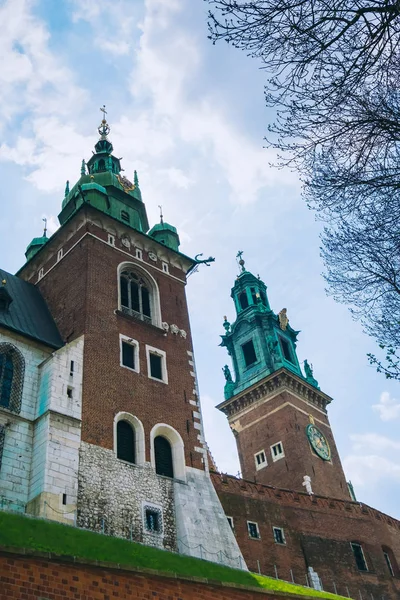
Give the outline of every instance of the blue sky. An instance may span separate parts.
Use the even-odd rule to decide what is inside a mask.
[[[397,383],[387,381],[367,364],[366,352],[376,351],[375,344],[352,319],[346,307],[337,304],[325,294],[319,250],[319,225],[302,200],[296,173],[269,167],[274,152],[264,148],[263,136],[273,116],[264,106],[263,85],[265,74],[251,58],[221,42],[214,47],[207,38],[206,4],[201,0],[0,0],[2,70],[0,74],[0,174],[2,185],[2,217],[0,223],[0,265],[13,273],[24,263],[24,251],[31,238],[41,234],[43,216],[48,218],[50,230],[54,232],[67,178],[73,184],[79,176],[81,160],[90,158],[100,118],[99,107],[106,103],[115,153],[122,158],[127,178],[137,169],[151,225],[158,221],[158,205],[162,203],[165,219],[179,228],[183,253],[216,256],[216,262],[190,277],[187,288],[206,434],[213,455],[220,470],[237,474],[238,466],[235,444],[224,415],[212,408],[222,400],[224,380],[221,368],[228,361],[225,349],[218,347],[224,314],[235,319],[230,291],[237,273],[235,254],[243,249],[247,268],[260,275],[268,287],[269,301],[276,312],[286,306],[292,327],[300,330],[298,349],[299,360],[309,359],[322,390],[334,398],[328,412],[347,477],[352,480],[359,500],[400,518],[400,395]]]

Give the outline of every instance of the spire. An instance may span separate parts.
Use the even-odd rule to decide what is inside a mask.
[[[104,106],[100,108],[100,110],[103,114],[103,118],[99,127],[98,126],[98,131],[100,135],[100,139],[103,140],[107,139],[107,137],[110,132],[110,128],[106,120],[106,115],[107,113],[105,105],[102,105]]]
[[[134,183],[135,187],[139,187],[139,184],[137,172],[135,169],[134,174]]]
[[[44,228],[43,237],[46,238],[47,238],[47,218],[42,218],[42,219],[44,222],[45,223]]]
[[[164,224],[163,220],[162,205],[158,205],[158,206],[160,210],[160,224],[162,225]]]
[[[243,258],[242,259],[243,251],[238,251],[236,257],[238,260],[239,258],[238,263],[241,269],[241,272],[245,272],[245,262]]]
[[[64,193],[65,198],[69,193],[70,191],[69,184],[69,180],[67,180],[66,183],[65,190],[65,195]]]
[[[81,169],[80,173],[82,177],[83,176],[86,174],[86,166],[85,161],[83,158],[81,165]]]

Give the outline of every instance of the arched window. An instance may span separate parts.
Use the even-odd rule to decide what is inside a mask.
[[[130,423],[124,420],[119,420],[117,424],[117,458],[124,460],[128,462],[135,463],[135,433],[133,428]]]
[[[151,298],[149,287],[144,280],[135,273],[131,271],[123,270],[120,276],[121,306],[122,311],[139,318],[144,321],[151,323],[152,321]]]
[[[98,169],[99,173],[101,171],[105,171],[105,163],[104,159],[100,159],[98,162]]]
[[[160,435],[154,438],[155,465],[157,474],[173,478],[174,476],[173,464],[172,455],[172,451],[171,446],[168,440],[163,436]]]
[[[0,406],[8,409],[14,412],[19,413],[21,409],[21,404],[24,375],[24,370],[25,362],[21,353],[16,347],[9,343],[0,343]]]
[[[244,309],[248,307],[249,305],[249,304],[246,291],[242,291],[239,295],[238,297],[241,308]]]

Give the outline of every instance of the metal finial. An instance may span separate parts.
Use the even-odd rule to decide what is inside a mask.
[[[243,272],[245,271],[245,266],[244,268],[245,262],[243,258],[242,259],[243,251],[238,251],[236,258],[240,260],[237,261],[241,268],[242,273]]]
[[[100,109],[100,110],[103,114],[103,118],[99,127],[98,126],[98,131],[101,137],[101,139],[106,139],[108,135],[110,132],[110,128],[107,122],[106,117],[107,112],[104,104]]]
[[[47,237],[47,218],[42,218],[42,220],[43,220],[45,224],[44,228],[43,237]]]
[[[134,184],[137,188],[139,186],[138,175],[137,176],[137,172],[135,169],[134,174]]]
[[[86,173],[86,166],[85,161],[83,158],[81,165],[81,176],[84,176]]]
[[[160,210],[160,223],[163,224],[163,220],[162,205],[158,205],[158,206]]]
[[[65,197],[69,194],[70,190],[69,185],[69,180],[66,181],[65,192]]]

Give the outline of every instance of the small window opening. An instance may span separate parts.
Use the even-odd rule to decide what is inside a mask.
[[[165,437],[161,436],[157,436],[154,440],[155,463],[156,469],[157,474],[172,478],[174,477],[172,454],[172,450],[171,446],[169,442]]]
[[[134,345],[124,341],[122,341],[122,363],[123,365],[132,369],[135,370],[135,349]]]
[[[121,219],[126,222],[129,223],[130,221],[129,213],[127,211],[121,210]]]
[[[390,559],[389,554],[386,552],[384,552],[384,556],[386,561],[387,566],[392,577],[394,577],[394,572]]]
[[[115,246],[115,237],[113,235],[109,234],[108,237],[108,244],[113,245],[111,246]]]
[[[161,510],[154,508],[145,508],[145,524],[147,531],[154,533],[160,534],[162,529],[161,520]]]
[[[242,345],[242,347],[243,355],[246,367],[248,367],[256,362],[257,362],[257,357],[255,352],[254,345],[252,340],[251,340]]]
[[[282,442],[280,442],[271,446],[271,450],[273,461],[276,461],[284,457],[284,454]]]
[[[72,377],[74,373],[74,362],[72,359],[70,362],[70,376]]]
[[[247,525],[248,525],[248,529],[249,537],[255,539],[259,539],[260,537],[258,526],[258,524],[254,522],[248,522]]]
[[[169,273],[169,267],[167,263],[163,262],[162,264],[162,268],[163,272],[168,273]]]
[[[282,544],[286,544],[283,528],[273,527],[273,532],[275,543]]]
[[[135,255],[137,259],[142,260],[142,251],[140,249],[136,248],[136,255]]]
[[[249,305],[249,304],[246,291],[244,291],[240,293],[238,297],[241,308],[244,309],[248,307]]]
[[[101,171],[105,171],[105,163],[104,159],[100,159],[98,162],[98,169],[99,173]]]
[[[162,357],[156,354],[152,353],[151,352],[149,356],[150,358],[150,371],[151,377],[161,380],[163,380],[162,363]]]
[[[69,386],[67,388],[67,397],[70,399],[74,398],[73,397],[73,388]]]
[[[42,267],[39,271],[38,275],[38,279],[39,281],[42,277],[43,279],[44,274],[44,270]]]
[[[62,504],[65,505],[67,504],[67,494],[65,493],[63,493],[62,498]]]
[[[279,335],[279,339],[282,351],[285,359],[290,362],[294,363],[293,359],[289,342],[284,338],[280,336]]]
[[[57,261],[61,260],[61,259],[63,256],[63,249],[61,249],[63,248],[59,249],[57,256]]]
[[[357,543],[351,543],[351,546],[354,556],[357,567],[360,571],[368,571],[368,569],[363,550],[361,545]]]
[[[251,293],[253,304],[257,304],[257,295],[258,291],[254,288],[251,288]]]
[[[227,520],[232,531],[234,531],[234,522],[232,517],[228,516],[227,515]]]
[[[255,454],[255,459],[256,469],[258,470],[266,466],[267,466],[267,461],[266,456],[264,450],[261,451]]]

